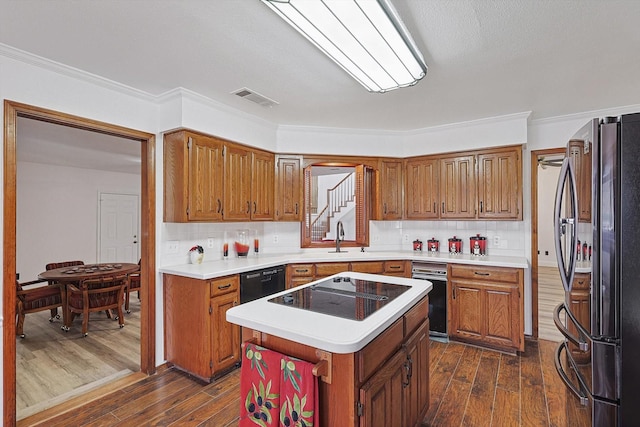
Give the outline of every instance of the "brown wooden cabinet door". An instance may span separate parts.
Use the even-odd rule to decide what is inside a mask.
[[[590,273],[576,273],[574,279],[572,289],[569,295],[569,308],[580,324],[584,326],[590,333],[590,320],[591,316],[590,309],[590,285],[591,277]],[[584,352],[579,350],[578,347],[569,342],[568,349],[572,354],[574,359],[577,363],[585,363],[590,361],[590,351]],[[571,321],[567,321],[567,328],[569,332],[575,336],[579,335],[576,327]]]
[[[497,346],[508,347],[520,347],[520,329],[521,331],[518,285],[492,285],[485,285],[483,289],[484,329],[485,327],[484,341]]]
[[[451,310],[451,334],[463,338],[482,339],[483,335],[483,305],[482,291],[479,287],[469,284],[452,281],[450,286],[451,292],[450,302]]]
[[[226,322],[226,311],[231,308],[239,304],[239,295],[237,291],[229,293],[211,298],[211,319],[213,335],[211,352],[213,361],[212,368],[212,374],[230,367],[239,361],[240,345],[240,326]]]
[[[439,163],[440,173],[440,195],[441,197],[440,218],[454,218],[459,219],[472,218],[476,217],[476,189],[475,155],[458,156],[441,158]]]
[[[522,210],[520,204],[522,197],[520,193],[522,188],[521,157],[521,147],[516,147],[506,150],[478,154],[478,218],[487,219],[522,219]]]
[[[439,216],[439,164],[437,159],[429,158],[420,158],[408,160],[405,167],[406,179],[405,196],[406,219],[437,219]]]
[[[222,152],[223,148],[222,142],[213,138],[191,134],[188,138],[189,160],[189,205],[188,214],[189,220],[222,220],[222,204],[224,192],[223,185],[223,172],[224,168]]]
[[[405,408],[405,422],[403,425],[416,427],[421,426],[422,418],[428,409],[430,400],[429,389],[429,323],[427,319],[422,325],[407,341],[405,345],[407,358],[410,365],[409,370],[410,377],[409,384],[404,390]]]
[[[576,181],[578,202],[578,218],[579,222],[591,222],[591,185],[592,167],[591,142],[585,147],[584,140],[569,140],[568,153],[573,162]]]
[[[383,160],[381,163],[381,183],[380,187],[381,215],[381,220],[393,220],[402,219],[403,209],[402,201],[403,187],[402,160]]]
[[[276,206],[276,219],[283,221],[301,221],[302,217],[302,201],[303,197],[302,188],[302,180],[301,157],[289,157],[277,156],[277,163]]]
[[[251,205],[251,156],[249,151],[234,145],[226,145],[224,154],[225,158],[224,167],[224,184],[226,190],[224,194],[223,218],[226,220],[241,221],[250,219]]]
[[[403,351],[399,351],[360,388],[360,403],[362,407],[362,415],[360,419],[360,427],[376,427],[403,426],[405,417],[403,384],[407,384],[407,375],[408,369],[406,353]]]
[[[253,152],[252,156],[251,193],[252,206],[251,207],[251,220],[274,220],[274,196],[275,154],[264,152]]]

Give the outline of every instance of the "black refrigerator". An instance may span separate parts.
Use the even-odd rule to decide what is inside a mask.
[[[640,113],[593,120],[579,130],[571,141],[584,141],[584,150],[591,150],[591,221],[584,224],[579,221],[578,208],[579,192],[576,186],[573,159],[565,157],[559,178],[554,215],[558,264],[566,296],[565,301],[556,308],[553,319],[566,340],[558,346],[555,357],[556,369],[569,391],[588,411],[589,419],[580,421],[579,425],[606,426],[640,426],[640,144]],[[572,312],[570,297],[575,271],[579,265],[591,272],[587,316]],[[577,250],[580,238],[591,241],[592,253],[590,259],[584,259],[584,254]],[[581,352],[587,357],[573,357]],[[567,420],[577,424],[577,420]]]

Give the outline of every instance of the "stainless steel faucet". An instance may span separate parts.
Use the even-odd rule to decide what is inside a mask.
[[[344,234],[344,229],[342,221],[338,221],[336,225],[336,240],[335,238],[336,246],[336,252],[341,252],[340,247],[340,242],[345,239],[344,238],[345,232]]]

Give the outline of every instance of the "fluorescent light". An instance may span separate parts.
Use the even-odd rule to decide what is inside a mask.
[[[401,87],[414,85],[427,73],[427,67],[422,56],[389,0],[261,0],[339,65],[368,90],[374,92],[384,92]]]

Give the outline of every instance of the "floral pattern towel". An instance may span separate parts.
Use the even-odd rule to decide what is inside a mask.
[[[318,427],[318,412],[314,410],[318,405],[318,385],[317,378],[312,374],[313,364],[301,360],[286,356],[274,351],[249,343],[242,343],[241,392],[240,427],[253,427],[257,426],[266,427],[276,426],[295,427]]]

